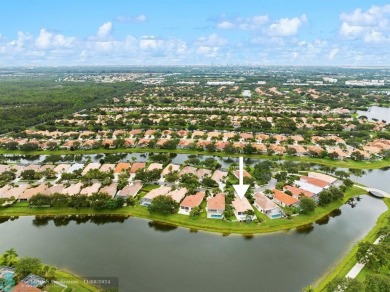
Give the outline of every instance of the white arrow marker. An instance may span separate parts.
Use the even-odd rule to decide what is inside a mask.
[[[243,157],[239,157],[239,185],[233,185],[234,188],[236,192],[240,199],[242,199],[247,191],[249,187],[249,185],[244,185],[243,182]]]

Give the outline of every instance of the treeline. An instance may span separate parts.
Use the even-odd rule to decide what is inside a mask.
[[[133,206],[135,203],[135,199],[131,197],[125,199],[121,197],[113,198],[105,193],[95,193],[90,196],[79,194],[72,196],[64,195],[66,194],[54,193],[56,194],[50,195],[37,194],[30,198],[29,203],[29,207],[45,207],[64,208],[68,207],[77,209],[84,208],[92,208],[95,210],[102,210],[107,209],[112,210],[120,208],[124,206],[125,204]]]
[[[49,79],[26,79],[24,80],[16,79],[0,81],[0,133],[13,132],[17,132],[23,130],[27,127],[61,118],[74,112],[83,109],[89,109],[115,96],[121,96],[133,89],[141,85],[137,83],[122,83],[106,84],[84,83],[57,83],[53,80]]]

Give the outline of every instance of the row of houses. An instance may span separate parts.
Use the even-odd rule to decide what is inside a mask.
[[[271,199],[262,192],[254,192],[254,202],[253,206],[271,219],[275,219],[283,217],[284,213],[281,207],[289,207],[298,206],[302,196],[318,200],[318,194],[322,191],[337,183],[337,179],[329,175],[313,172],[309,172],[307,176],[302,176],[299,180],[295,182],[296,186],[286,185],[283,189],[283,191],[275,189],[271,190],[273,194]],[[221,193],[207,199],[207,205],[206,210],[207,214],[207,218],[222,219],[226,208],[225,203],[225,195]],[[237,196],[232,203],[235,216],[238,221],[248,220],[248,209],[253,211],[253,207],[245,197],[240,200]],[[179,213],[188,215],[192,208],[199,207],[204,198],[204,193],[198,193],[191,196],[187,196],[181,203]],[[249,214],[249,218],[253,220],[255,216]]]

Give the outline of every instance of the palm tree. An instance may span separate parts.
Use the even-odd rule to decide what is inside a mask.
[[[315,291],[313,287],[313,286],[310,285],[306,287],[303,289],[303,292],[314,292]]]
[[[18,255],[15,249],[13,248],[12,248],[8,250],[3,254],[3,264],[7,266],[13,266],[17,261]]]

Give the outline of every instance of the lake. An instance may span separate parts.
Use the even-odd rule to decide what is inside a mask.
[[[384,201],[368,196],[363,196],[359,202],[343,205],[338,212],[310,226],[290,231],[257,236],[225,236],[203,232],[191,232],[186,229],[157,224],[139,218],[92,217],[65,219],[59,217],[54,220],[36,219],[32,217],[21,217],[15,220],[9,220],[0,224],[0,252],[13,247],[23,256],[32,256],[40,258],[43,262],[71,270],[85,277],[119,277],[120,291],[245,291],[299,291],[319,278],[347,253],[349,249],[373,227],[379,215],[386,210]]]
[[[388,123],[390,123],[390,108],[386,107],[372,106],[366,111],[358,111],[356,112],[360,115],[359,116],[365,115],[363,116],[367,116],[367,118],[371,120],[374,118],[380,121],[383,120],[384,120]]]

